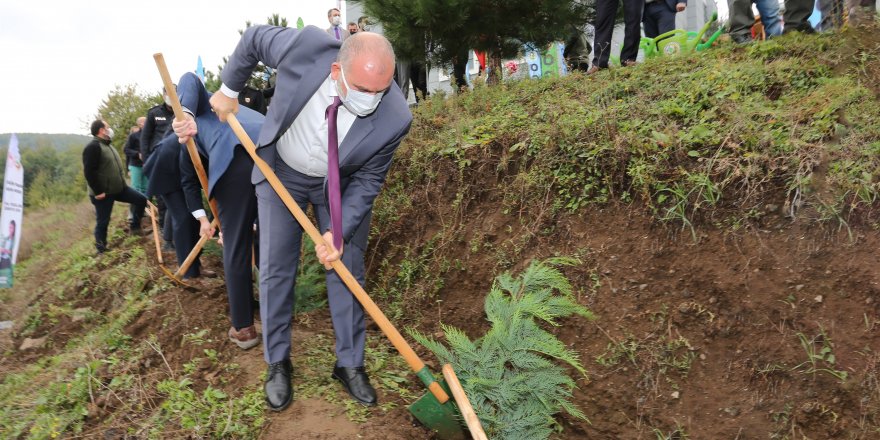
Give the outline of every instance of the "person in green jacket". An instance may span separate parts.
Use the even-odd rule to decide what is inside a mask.
[[[125,163],[120,157],[118,152],[110,143],[114,134],[112,130],[104,120],[95,120],[90,127],[90,132],[95,138],[84,147],[82,158],[85,178],[88,185],[90,199],[96,210],[96,225],[94,231],[95,245],[99,255],[107,250],[107,231],[114,202],[118,201],[131,204],[134,208],[130,222],[130,233],[134,235],[142,235],[141,221],[146,204],[146,197],[126,184],[125,179]]]

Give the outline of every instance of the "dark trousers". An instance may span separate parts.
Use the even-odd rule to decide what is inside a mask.
[[[143,215],[146,204],[146,197],[128,186],[125,186],[121,192],[113,195],[106,195],[103,199],[99,200],[90,195],[90,199],[96,210],[96,225],[94,230],[95,244],[98,252],[103,252],[107,250],[107,233],[113,206],[116,201],[130,204],[136,208],[131,212],[130,227],[132,231],[140,230],[141,219]]]
[[[251,180],[251,173],[255,163],[241,146],[237,146],[231,163],[213,188],[212,193],[216,200],[223,238],[223,259],[230,313],[231,324],[238,330],[254,325],[253,312],[252,252],[254,241],[253,225],[257,217],[257,200]]]
[[[166,208],[166,219],[170,220],[173,231],[173,237],[178,266],[182,265],[184,261],[198,242],[199,236],[199,222],[192,216],[187,207],[184,194],[182,190],[178,190],[159,196],[163,200]],[[182,274],[184,279],[196,277],[200,276],[200,259],[196,258],[186,273]]]
[[[412,62],[410,65],[410,75],[415,95],[416,100],[420,101],[428,97],[427,74],[427,65],[423,62]]]
[[[815,6],[814,0],[785,0],[784,5],[785,11],[783,15],[785,31],[791,31],[795,30],[804,31],[813,31],[812,27],[809,22],[809,18],[813,11]]]
[[[607,69],[610,55],[612,34],[619,1],[615,0],[597,0],[596,5],[595,36],[593,65]],[[635,61],[637,57],[641,32],[642,13],[644,8],[644,0],[622,0],[624,12],[625,33],[620,58],[621,63],[628,61]]]
[[[303,230],[268,183],[264,181],[256,185],[259,215],[260,242],[260,305],[263,329],[264,354],[266,362],[274,363],[289,358],[291,349],[291,321],[294,304],[294,290]],[[327,271],[328,302],[336,339],[335,349],[338,367],[359,367],[364,365],[365,329],[364,312],[362,306],[347,288],[335,271]],[[318,225],[329,225],[329,220],[323,192],[323,178],[306,176],[288,167],[281,159],[276,157],[275,173],[303,211],[310,203],[318,216]],[[369,214],[359,226],[353,240],[344,242],[341,261],[363,287],[365,277],[364,258],[370,219]]]
[[[646,3],[643,15],[644,32],[646,37],[653,38],[665,33],[671,31],[675,28],[675,22],[676,12],[671,10],[664,0],[657,0],[650,3]]]
[[[161,235],[166,243],[173,243],[173,226],[171,218],[167,214],[167,208],[164,199],[160,196],[158,196],[156,202],[158,213],[158,220],[157,218],[158,225],[161,229]]]

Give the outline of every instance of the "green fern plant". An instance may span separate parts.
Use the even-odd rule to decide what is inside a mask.
[[[558,258],[532,263],[518,278],[506,273],[497,277],[485,301],[485,312],[493,327],[482,337],[472,342],[462,330],[449,326],[443,326],[448,346],[414,330],[409,333],[420,343],[429,349],[444,363],[452,364],[490,438],[510,440],[533,440],[548,438],[558,426],[553,416],[562,411],[580,419],[587,417],[570,401],[575,384],[561,364],[567,364],[583,375],[587,374],[577,354],[539,324],[558,326],[557,319],[575,315],[595,319],[590,311],[576,302],[571,285],[562,273],[551,265],[573,265],[578,260]]]
[[[303,244],[301,248],[301,256],[294,293],[295,297],[294,315],[304,313],[323,308],[327,306],[326,283],[326,269],[321,265],[312,249],[314,249],[314,245],[311,239],[307,235],[303,234]]]

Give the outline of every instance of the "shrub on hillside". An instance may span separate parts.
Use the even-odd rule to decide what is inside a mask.
[[[485,335],[472,342],[463,331],[450,326],[443,326],[448,346],[415,331],[410,332],[416,340],[431,350],[444,363],[452,363],[468,395],[490,438],[531,440],[547,438],[557,426],[553,416],[562,411],[581,419],[587,418],[570,400],[575,383],[562,364],[566,364],[584,375],[585,371],[575,351],[569,349],[558,339],[539,325],[539,321],[557,327],[556,319],[577,315],[592,319],[592,312],[577,303],[572,293],[572,286],[560,271],[549,264],[571,263],[571,260],[556,259],[545,262],[533,262],[517,279],[508,273],[498,276],[485,302],[486,316],[493,326]]]

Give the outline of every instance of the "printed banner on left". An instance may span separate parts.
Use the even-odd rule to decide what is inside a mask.
[[[12,134],[8,148],[2,197],[2,213],[0,213],[0,288],[11,288],[13,284],[13,271],[17,256],[22,228],[23,206],[23,170],[17,136]]]

